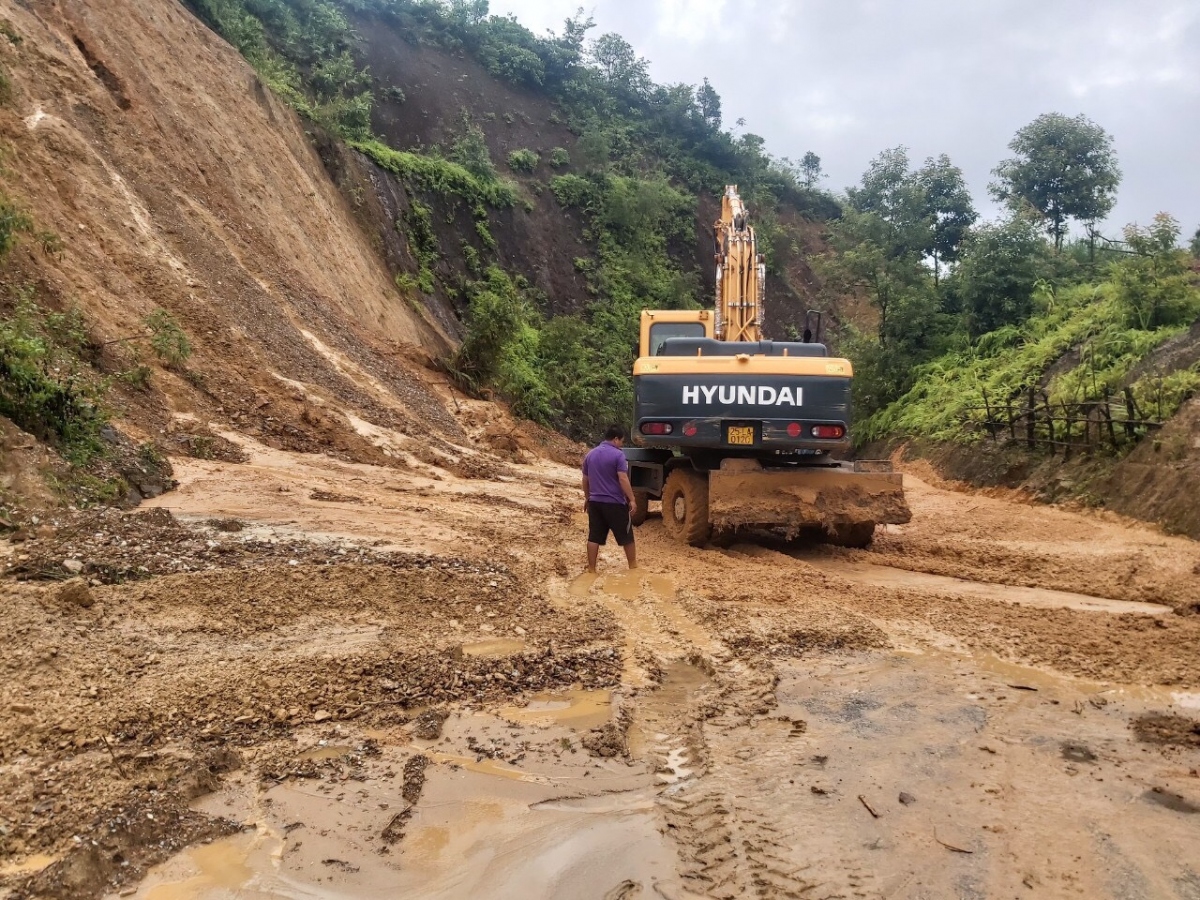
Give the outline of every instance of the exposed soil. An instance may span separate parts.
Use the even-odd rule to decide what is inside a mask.
[[[207,897],[242,888],[276,896],[358,897],[387,887],[426,897],[463,897],[488,885],[493,896],[611,896],[1002,895],[1032,884],[1051,895],[1170,895],[1195,881],[1200,841],[1181,819],[1200,798],[1200,753],[1191,734],[1200,685],[1200,617],[1187,614],[1200,554],[1193,543],[1115,519],[941,489],[909,477],[910,525],[889,527],[866,552],[816,547],[764,533],[747,535],[724,549],[672,545],[654,512],[638,534],[644,570],[627,576],[609,547],[599,576],[580,576],[581,525],[576,471],[523,450],[491,477],[465,477],[432,466],[378,467],[280,451],[230,433],[248,462],[175,459],[179,488],[141,511],[73,514],[8,551],[5,603],[0,774],[3,880],[13,897],[97,897],[122,891],[185,842],[218,838],[150,871],[136,897]],[[162,828],[108,845],[75,842],[150,797]],[[481,403],[460,411],[464,430],[519,434]],[[56,581],[72,575],[89,590],[91,606],[65,600]]]
[[[1104,513],[1047,508],[1009,491],[953,491],[915,463],[906,483],[912,521],[880,530],[871,550],[836,549],[751,531],[700,550],[671,543],[655,510],[638,533],[640,571],[626,574],[609,546],[597,575],[583,575],[580,447],[453,391],[432,362],[455,332],[455,309],[447,296],[420,308],[397,292],[390,275],[412,264],[403,240],[374,246],[367,232],[400,216],[409,195],[355,155],[335,150],[268,93],[238,55],[172,2],[133,0],[86,4],[33,0],[4,7],[18,41],[0,41],[13,101],[0,108],[4,189],[65,243],[61,254],[20,246],[13,266],[54,309],[81,308],[100,370],[112,374],[131,364],[144,315],[161,306],[179,319],[197,349],[184,370],[156,365],[146,388],[117,383],[111,398],[126,433],[114,458],[141,509],[71,510],[40,486],[59,461],[0,421],[0,605],[0,898],[426,897],[787,897],[1196,896],[1200,889],[1200,750],[1194,737],[1200,698],[1200,548],[1193,542]],[[412,89],[405,104],[379,107],[379,126],[450,140],[459,103],[489,103],[491,149],[574,147],[566,130],[517,91],[484,85],[472,63],[375,39],[371,64]],[[496,232],[502,259],[528,266],[560,312],[584,300],[573,266],[582,223],[549,218],[549,197],[523,181],[538,214],[515,210]],[[798,294],[813,278],[798,257],[780,257]],[[462,87],[417,99],[435,76]]]

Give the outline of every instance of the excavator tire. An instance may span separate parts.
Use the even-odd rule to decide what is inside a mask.
[[[873,539],[876,524],[872,522],[859,522],[846,525],[835,526],[829,529],[824,542],[838,546],[850,548],[864,549],[870,545]]]
[[[643,524],[647,518],[649,506],[649,496],[646,492],[640,491],[634,491],[635,507],[631,515],[631,524],[634,526],[639,526]]]
[[[670,473],[665,484],[662,497],[662,512],[665,531],[674,539],[695,546],[702,546],[708,541],[711,531],[708,509],[708,486],[704,477],[688,469],[678,468]]]

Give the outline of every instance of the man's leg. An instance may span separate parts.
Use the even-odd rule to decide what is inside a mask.
[[[597,569],[598,557],[600,544],[589,541],[587,544],[587,555],[588,561],[587,570],[592,573],[595,573]]]
[[[629,570],[633,570],[637,568],[636,557],[636,547],[635,542],[631,539],[628,544],[626,544],[624,548]]]

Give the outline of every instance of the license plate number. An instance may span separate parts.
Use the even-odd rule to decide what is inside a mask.
[[[727,443],[734,445],[754,445],[754,426],[734,427],[729,427],[727,431]]]

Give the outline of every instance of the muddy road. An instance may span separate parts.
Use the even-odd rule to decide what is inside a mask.
[[[583,524],[575,472],[548,460],[479,460],[455,473],[423,462],[385,469],[275,451],[230,434],[246,451],[246,463],[178,461],[180,489],[133,513],[85,513],[47,524],[34,540],[6,547],[0,730],[0,897],[270,898],[1200,897],[1200,546],[1104,514],[1070,512],[941,488],[917,471],[907,479],[914,521],[882,532],[868,552],[804,546],[765,533],[704,551],[669,544],[654,514],[638,534],[641,571],[628,575],[610,546],[597,576],[581,575]],[[54,580],[77,572],[92,584],[80,595]]]

